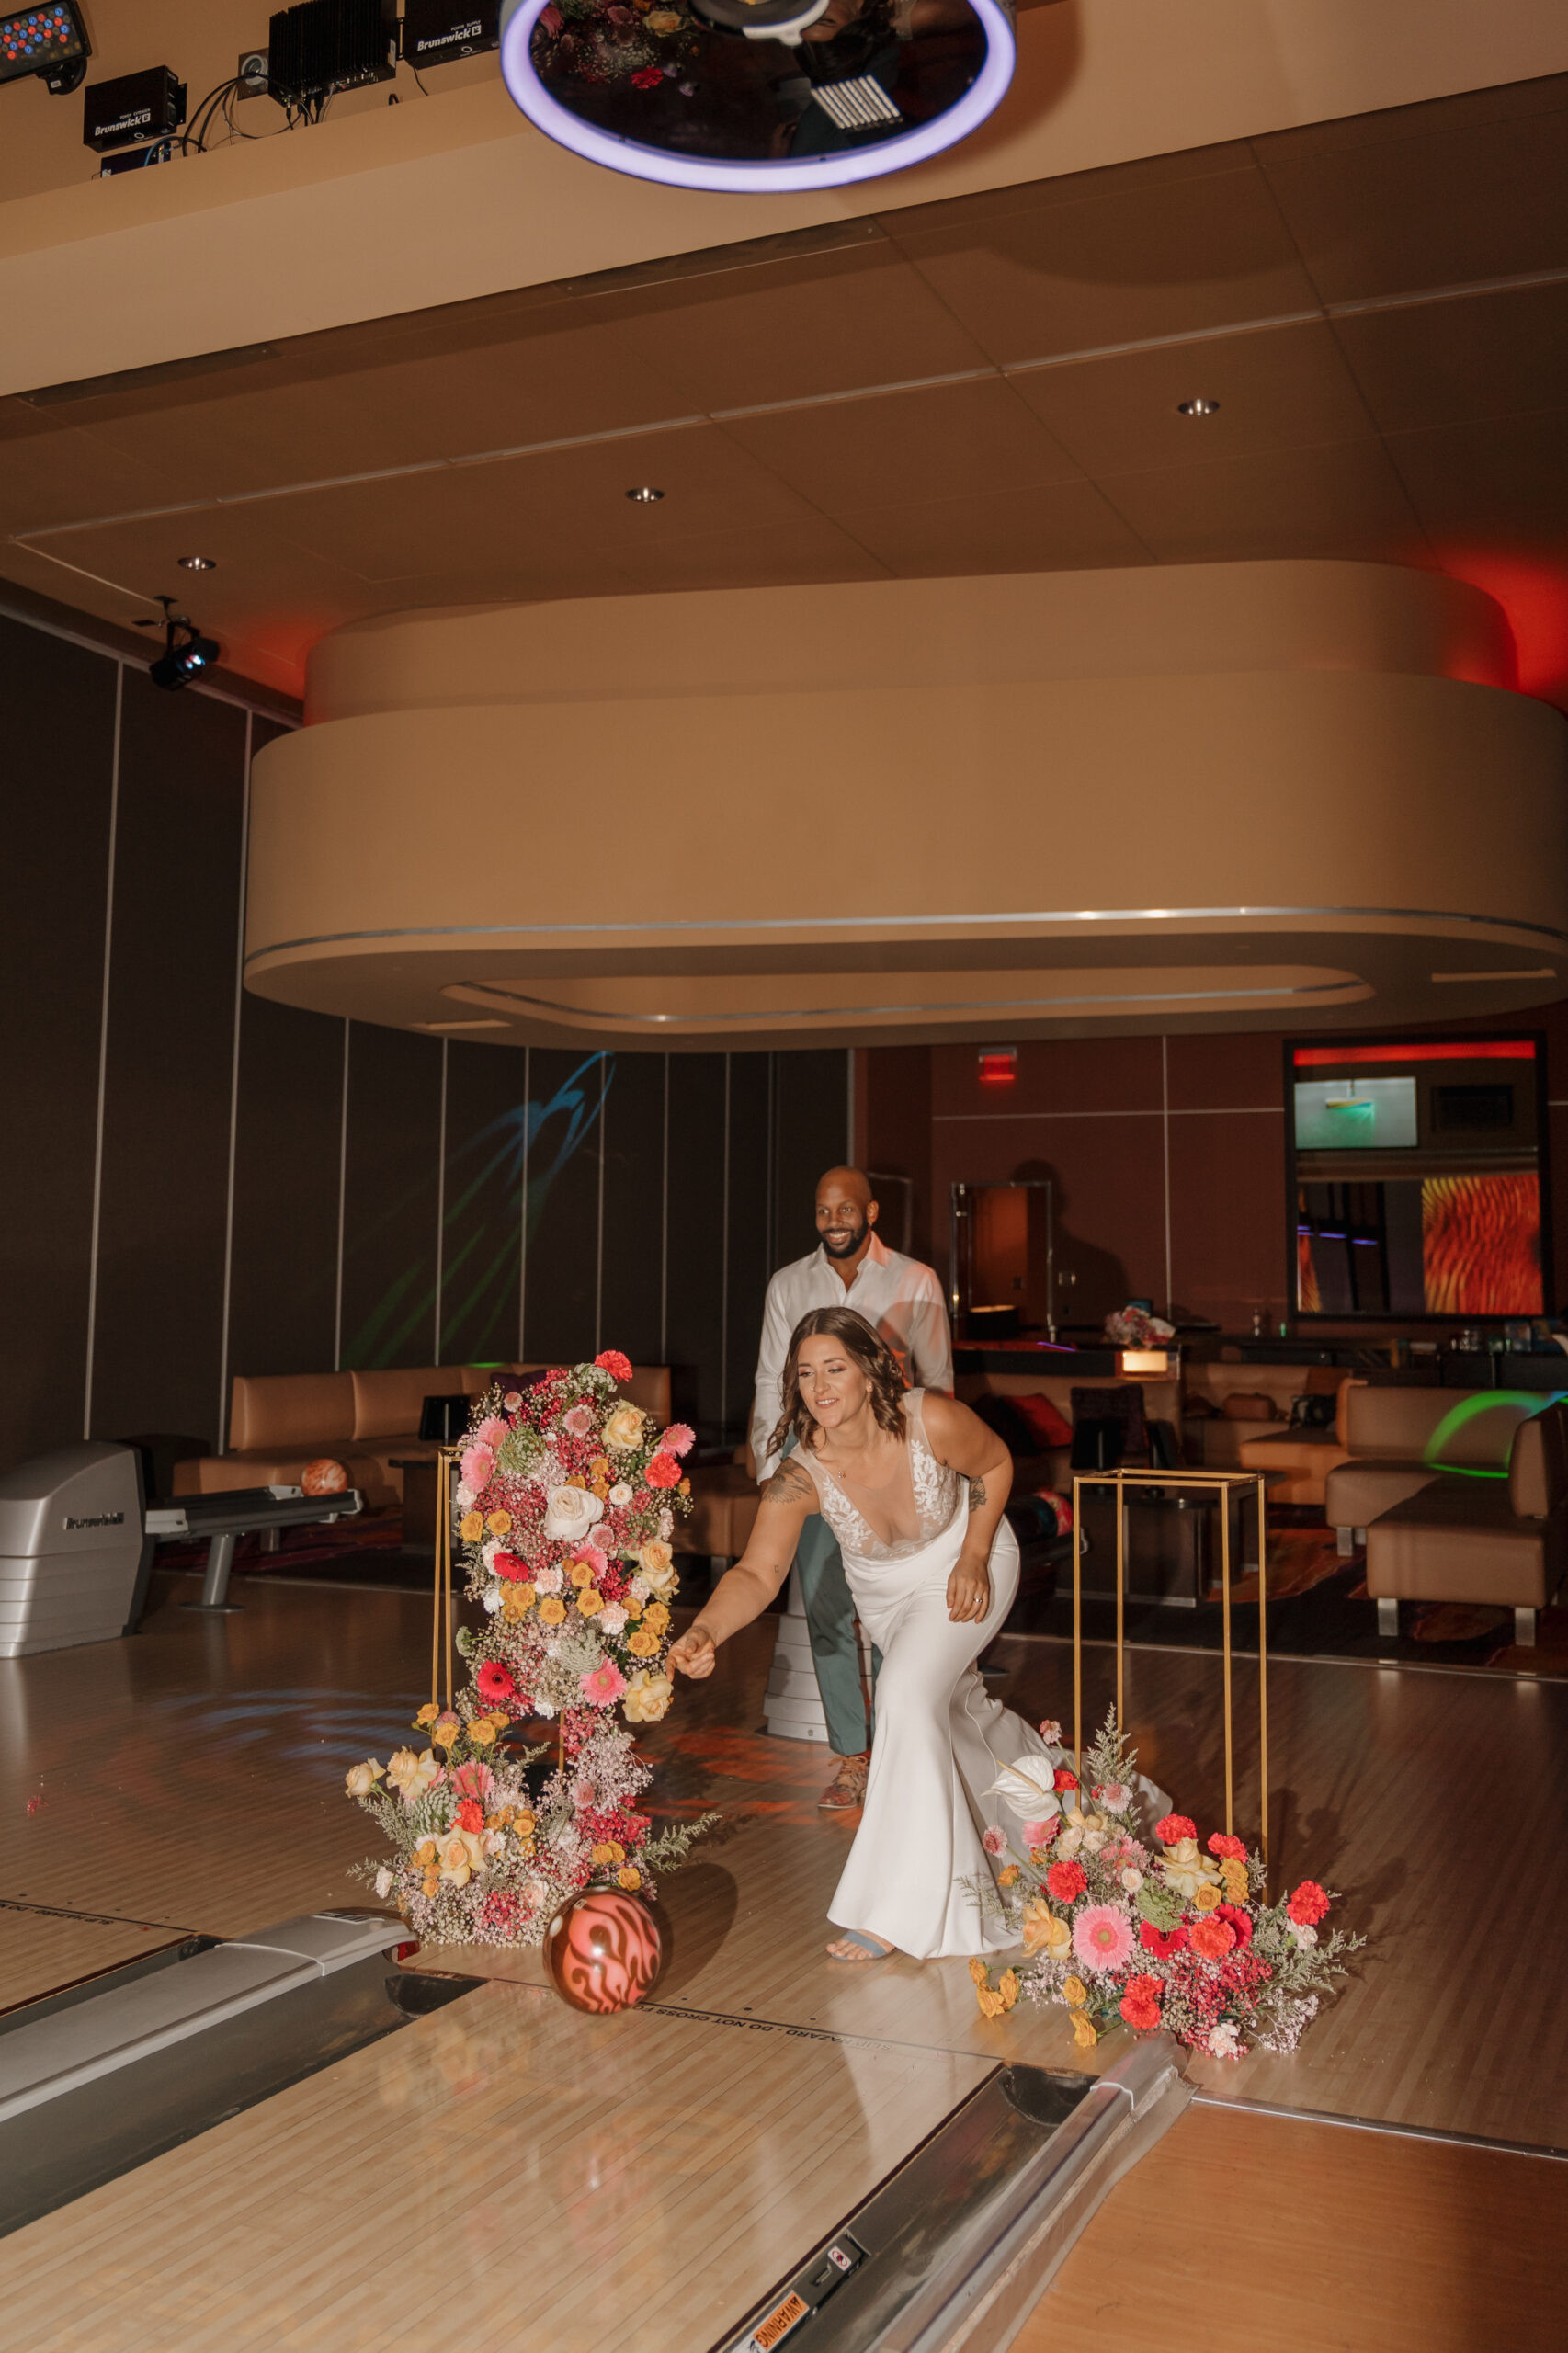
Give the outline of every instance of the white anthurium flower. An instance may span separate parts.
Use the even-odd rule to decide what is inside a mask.
[[[1043,1821],[1062,1810],[1054,1784],[1055,1766],[1049,1756],[1027,1756],[1009,1765],[998,1766],[996,1777],[983,1794],[998,1794],[1014,1812],[1028,1821]]]

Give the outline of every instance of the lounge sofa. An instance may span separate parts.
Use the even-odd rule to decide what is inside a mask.
[[[417,1437],[424,1398],[432,1394],[480,1396],[498,1376],[539,1371],[543,1365],[516,1363],[503,1366],[454,1366],[273,1376],[235,1376],[233,1385],[229,1452],[177,1462],[173,1479],[175,1495],[204,1494],[271,1484],[297,1484],[308,1462],[324,1456],[340,1461],[370,1508],[399,1506],[403,1496],[402,1460],[432,1460],[436,1450]],[[635,1367],[624,1393],[664,1425],[670,1419],[670,1374],[668,1367]]]
[[[1534,1403],[1509,1392],[1370,1384],[1358,1378],[1347,1383],[1340,1402],[1340,1428],[1346,1457],[1329,1474],[1325,1483],[1326,1516],[1338,1533],[1340,1553],[1348,1555],[1380,1517],[1428,1487],[1450,1470],[1464,1483],[1468,1472],[1506,1472],[1516,1431],[1533,1414]]]
[[[1527,1646],[1535,1643],[1537,1614],[1552,1598],[1568,1563],[1568,1409],[1557,1404],[1520,1422],[1514,1430],[1506,1477],[1438,1475],[1377,1515],[1367,1527],[1367,1590],[1377,1604],[1380,1634],[1396,1635],[1401,1599],[1499,1606],[1515,1609],[1515,1641]]]

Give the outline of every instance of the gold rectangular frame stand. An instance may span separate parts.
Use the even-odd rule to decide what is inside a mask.
[[[437,1448],[437,1489],[433,1606],[431,1701],[442,1704],[441,1683],[444,1661],[445,1707],[449,1712],[453,1704],[452,1654],[453,1645],[452,1470],[461,1450],[458,1446],[443,1444]]]
[[[1191,1488],[1218,1491],[1221,1498],[1221,1583],[1225,1800],[1225,1831],[1233,1836],[1233,1756],[1231,1601],[1231,1492],[1250,1487],[1256,1490],[1258,1518],[1259,1627],[1258,1631],[1260,1793],[1260,1852],[1267,1876],[1268,1862],[1267,1601],[1267,1475],[1224,1471],[1117,1471],[1073,1473],[1073,1630],[1075,1768],[1082,1775],[1082,1547],[1081,1487],[1116,1489],[1116,1721],[1119,1733],[1125,1727],[1124,1687],[1126,1559],[1125,1489],[1130,1486],[1172,1489]]]

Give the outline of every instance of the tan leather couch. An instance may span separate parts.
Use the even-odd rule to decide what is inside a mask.
[[[297,1484],[308,1462],[323,1457],[337,1460],[371,1508],[400,1505],[403,1492],[400,1460],[433,1460],[435,1450],[416,1437],[426,1395],[481,1395],[499,1376],[543,1370],[541,1364],[513,1364],[501,1367],[451,1366],[276,1376],[235,1376],[233,1385],[228,1453],[177,1463],[173,1484],[176,1495],[210,1493],[272,1484]],[[624,1393],[665,1426],[670,1418],[670,1375],[668,1367],[635,1367]]]
[[[1350,1456],[1346,1437],[1346,1395],[1351,1379],[1324,1368],[1310,1368],[1307,1385],[1291,1392],[1295,1394],[1337,1394],[1334,1431],[1318,1434],[1292,1433],[1288,1426],[1260,1435],[1244,1424],[1236,1425],[1241,1434],[1236,1451],[1238,1468],[1278,1475],[1267,1490],[1269,1502],[1281,1505],[1326,1507],[1327,1477]]]
[[[1367,1590],[1378,1604],[1380,1632],[1396,1634],[1401,1599],[1502,1606],[1516,1610],[1516,1641],[1529,1645],[1536,1639],[1536,1613],[1552,1598],[1568,1563],[1568,1409],[1555,1404],[1517,1425],[1506,1476],[1439,1476],[1382,1511],[1367,1528]]]
[[[1328,1520],[1339,1532],[1341,1552],[1346,1553],[1380,1516],[1428,1487],[1449,1464],[1460,1471],[1506,1471],[1516,1429],[1531,1415],[1534,1401],[1517,1403],[1509,1392],[1400,1386],[1380,1387],[1352,1379],[1341,1398],[1341,1433],[1347,1458],[1330,1472],[1324,1487]]]

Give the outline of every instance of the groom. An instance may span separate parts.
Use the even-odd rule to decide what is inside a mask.
[[[909,1385],[951,1392],[953,1374],[949,1324],[940,1282],[932,1268],[883,1246],[874,1231],[879,1209],[864,1171],[841,1165],[825,1172],[816,1188],[817,1250],[777,1271],[767,1289],[751,1426],[752,1450],[758,1482],[766,1482],[780,1460],[769,1445],[782,1408],[782,1378],[791,1334],[802,1315],[814,1307],[846,1306],[866,1317],[898,1355]],[[854,1610],[837,1544],[824,1517],[808,1518],[795,1557],[830,1743],[840,1765],[819,1804],[826,1810],[847,1811],[858,1806],[865,1793],[870,1733],[862,1690]]]

